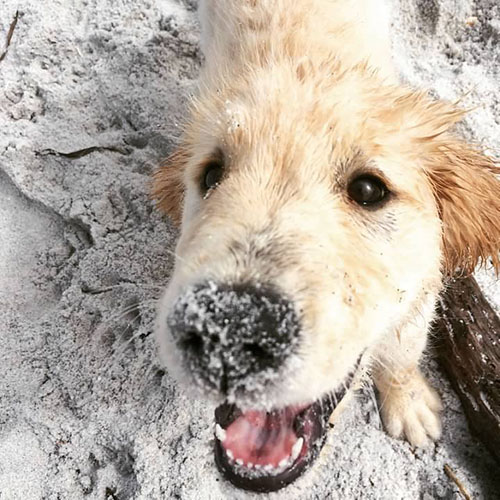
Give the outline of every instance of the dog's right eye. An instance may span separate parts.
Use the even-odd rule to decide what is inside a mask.
[[[205,168],[202,178],[202,191],[206,192],[216,187],[220,182],[222,178],[223,172],[223,168],[221,164],[215,161],[209,163]]]

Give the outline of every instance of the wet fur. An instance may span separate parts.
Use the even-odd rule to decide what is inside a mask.
[[[155,174],[154,194],[160,207],[181,227],[175,272],[159,307],[157,334],[164,359],[181,380],[189,380],[165,327],[168,311],[179,292],[187,285],[207,278],[232,282],[246,280],[270,283],[294,300],[303,317],[302,349],[283,371],[281,382],[237,400],[240,406],[275,407],[309,401],[337,388],[364,349],[370,354],[373,376],[380,393],[382,418],[390,435],[405,436],[414,445],[424,445],[440,436],[439,398],[418,370],[418,361],[425,347],[437,297],[448,275],[471,272],[477,264],[490,259],[499,268],[500,232],[500,187],[498,166],[478,149],[454,136],[452,130],[464,113],[453,104],[436,100],[399,83],[390,60],[384,3],[366,0],[300,0],[291,4],[282,0],[202,1],[200,7],[204,31],[203,44],[206,61],[180,147]],[[383,209],[368,211],[350,202],[345,193],[348,180],[362,172],[372,172],[383,177],[395,195]],[[219,187],[203,200],[198,185],[204,167],[214,154],[223,154],[227,173]]]

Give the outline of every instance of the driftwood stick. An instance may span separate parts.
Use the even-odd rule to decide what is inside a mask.
[[[451,281],[440,302],[439,318],[436,322],[437,337],[436,344],[440,362],[448,376],[453,387],[459,396],[472,432],[477,436],[500,463],[500,320],[481,292],[474,278],[460,278]]]
[[[455,483],[464,499],[467,500],[472,500],[472,498],[468,492],[467,491],[465,487],[448,464],[444,464],[444,470],[448,477]]]

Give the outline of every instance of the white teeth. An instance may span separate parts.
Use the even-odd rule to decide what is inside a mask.
[[[240,466],[243,466],[249,469],[254,469],[257,471],[264,471],[267,473],[271,473],[278,474],[282,472],[292,465],[292,464],[298,457],[303,447],[304,441],[303,437],[300,437],[293,446],[291,451],[291,455],[281,460],[276,467],[271,464],[264,465],[258,464],[254,464],[251,462],[246,463],[240,458],[235,460],[233,452],[229,449],[225,450],[227,457],[231,463],[235,463]],[[226,432],[219,424],[215,424],[215,434],[218,440],[222,442],[226,439]]]
[[[215,427],[215,434],[218,440],[222,442],[223,441],[225,440],[226,436],[226,431],[218,424],[216,424]]]
[[[303,445],[304,440],[303,437],[300,437],[294,445],[293,444],[291,456],[292,460],[296,460],[300,453]]]

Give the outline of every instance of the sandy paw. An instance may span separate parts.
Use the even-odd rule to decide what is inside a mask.
[[[383,380],[377,380],[377,384],[380,394],[380,413],[387,432],[392,436],[398,438],[404,436],[412,446],[419,447],[426,446],[440,437],[441,433],[441,427],[440,412],[443,406],[437,393],[427,382],[417,369],[399,379],[393,377]]]

